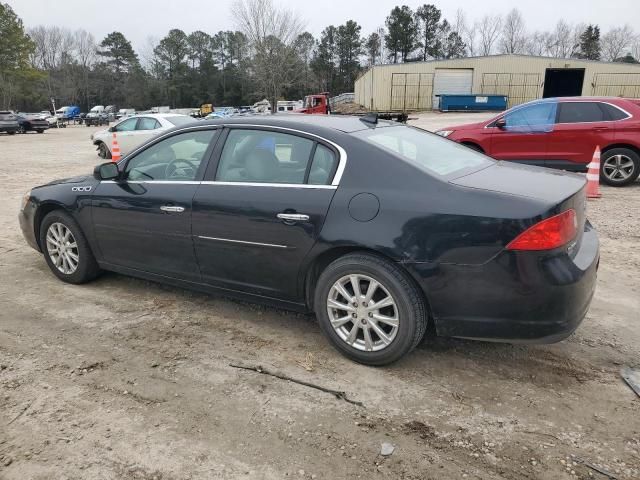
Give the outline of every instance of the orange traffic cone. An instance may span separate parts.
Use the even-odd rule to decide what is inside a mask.
[[[600,167],[600,160],[601,154],[599,146],[596,146],[591,163],[588,164],[587,181],[586,195],[588,199],[600,198],[601,194],[599,189]]]
[[[111,156],[112,162],[116,162],[120,161],[121,157],[120,148],[118,142],[117,143],[116,133],[113,133]]]

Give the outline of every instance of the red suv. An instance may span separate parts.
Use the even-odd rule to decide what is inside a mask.
[[[493,158],[574,171],[584,172],[591,161],[596,146],[600,146],[602,152],[600,172],[602,182],[615,186],[622,186],[634,182],[640,173],[640,100],[634,99],[595,97],[565,97],[538,100],[517,106],[504,112],[488,121],[445,128],[435,133],[485,153]]]

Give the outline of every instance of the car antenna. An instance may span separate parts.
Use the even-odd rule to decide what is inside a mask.
[[[360,118],[360,121],[368,123],[375,125],[378,123],[378,115],[379,114],[371,112],[373,113],[368,113],[364,115],[364,116]]]

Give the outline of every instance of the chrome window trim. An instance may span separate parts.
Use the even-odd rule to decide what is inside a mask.
[[[327,186],[338,186],[340,182],[346,166],[347,158],[347,153],[342,147],[334,142],[316,134],[315,134],[301,130],[284,127],[268,125],[246,124],[224,124],[225,127],[232,127],[241,128],[245,127],[269,130],[278,130],[288,132],[292,132],[312,137],[320,140],[333,146],[339,152],[338,166],[334,175],[334,177],[330,185],[324,185]],[[268,185],[278,185],[276,184],[265,184]],[[233,184],[237,182],[229,182]]]
[[[334,190],[339,187],[336,185],[323,185],[301,184],[277,183],[242,182],[216,181],[202,181],[201,185],[213,185],[236,186],[263,187],[291,188],[314,189],[325,189]]]
[[[228,182],[210,181],[196,182],[203,184],[212,184],[252,186],[267,186],[305,188],[323,188],[327,189],[331,188],[335,189],[340,183],[346,167],[347,158],[347,154],[343,147],[330,140],[318,135],[301,130],[284,127],[267,125],[247,124],[239,124],[198,125],[186,127],[159,135],[154,143],[147,148],[151,147],[165,138],[174,135],[193,130],[206,130],[210,129],[214,130],[220,128],[230,126],[239,128],[246,127],[268,130],[277,130],[310,136],[333,146],[339,152],[338,165],[332,181],[330,185],[290,184],[266,183],[236,182]],[[137,148],[121,159],[117,164],[123,166],[127,160],[143,149],[142,146]],[[156,183],[160,182],[175,183],[179,182],[165,181],[149,181],[136,183]],[[112,180],[107,182],[115,183]]]
[[[140,184],[172,184],[195,185],[199,185],[203,182],[197,181],[186,181],[178,180],[174,181],[170,180],[148,180],[136,181],[126,180],[121,182],[117,182],[113,180],[102,180],[101,183],[106,183],[113,184],[117,183]]]
[[[132,181],[128,180],[120,182],[117,182],[113,180],[103,180],[99,183],[112,184],[120,183],[135,184],[159,184],[182,185],[221,185],[232,186],[265,187],[291,188],[312,189],[318,189],[333,190],[337,189],[337,186],[333,185],[290,184],[240,182],[205,181],[159,180],[152,180]]]
[[[284,249],[290,248],[289,246],[283,245],[266,243],[246,241],[230,239],[214,237],[202,236],[198,236],[199,239],[217,241],[231,243],[250,245],[259,246],[270,247]]]
[[[557,102],[556,103],[558,109],[562,103],[600,103],[609,105],[619,110],[624,113],[627,117],[617,120],[606,120],[586,122],[555,122],[552,124],[557,125],[582,124],[601,123],[610,123],[628,120],[633,118],[633,114],[619,106],[609,102],[597,100],[589,100],[573,99],[571,100],[565,100]],[[506,115],[506,112],[503,112],[502,116],[499,116],[485,125],[483,129],[492,128],[497,128],[496,126],[488,126]],[[520,105],[513,108],[512,113],[520,109]],[[529,105],[525,104],[522,104],[522,108]]]
[[[634,117],[631,113],[620,107],[612,103],[604,101],[596,100],[590,100],[592,101],[575,99],[576,100],[570,100],[558,102],[558,107],[563,103],[600,103],[604,104],[609,105],[619,110],[624,113],[627,117],[617,120],[603,120],[599,121],[579,122],[557,122],[556,125],[580,124],[603,123],[610,123],[622,121],[627,120]]]

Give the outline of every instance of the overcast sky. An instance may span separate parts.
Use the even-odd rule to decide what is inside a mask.
[[[10,5],[23,20],[27,28],[41,24],[88,30],[93,33],[98,43],[107,33],[117,30],[130,39],[136,49],[144,49],[149,37],[161,38],[172,28],[179,28],[188,33],[195,30],[202,30],[209,33],[235,28],[230,13],[231,0],[0,0]],[[453,0],[429,2],[414,0],[274,0],[277,4],[286,6],[298,11],[307,23],[307,29],[317,37],[326,25],[339,25],[349,19],[357,21],[363,28],[363,34],[367,34],[383,24],[393,6],[406,4],[415,9],[425,3],[433,3],[442,10],[445,17],[453,21],[457,8],[464,9],[469,20],[478,19],[486,14],[504,14],[514,6],[520,9],[530,30],[551,29],[560,18],[570,23],[598,23],[603,31],[623,23],[631,25],[636,31],[640,30],[640,0],[543,0],[515,2],[507,0]]]

